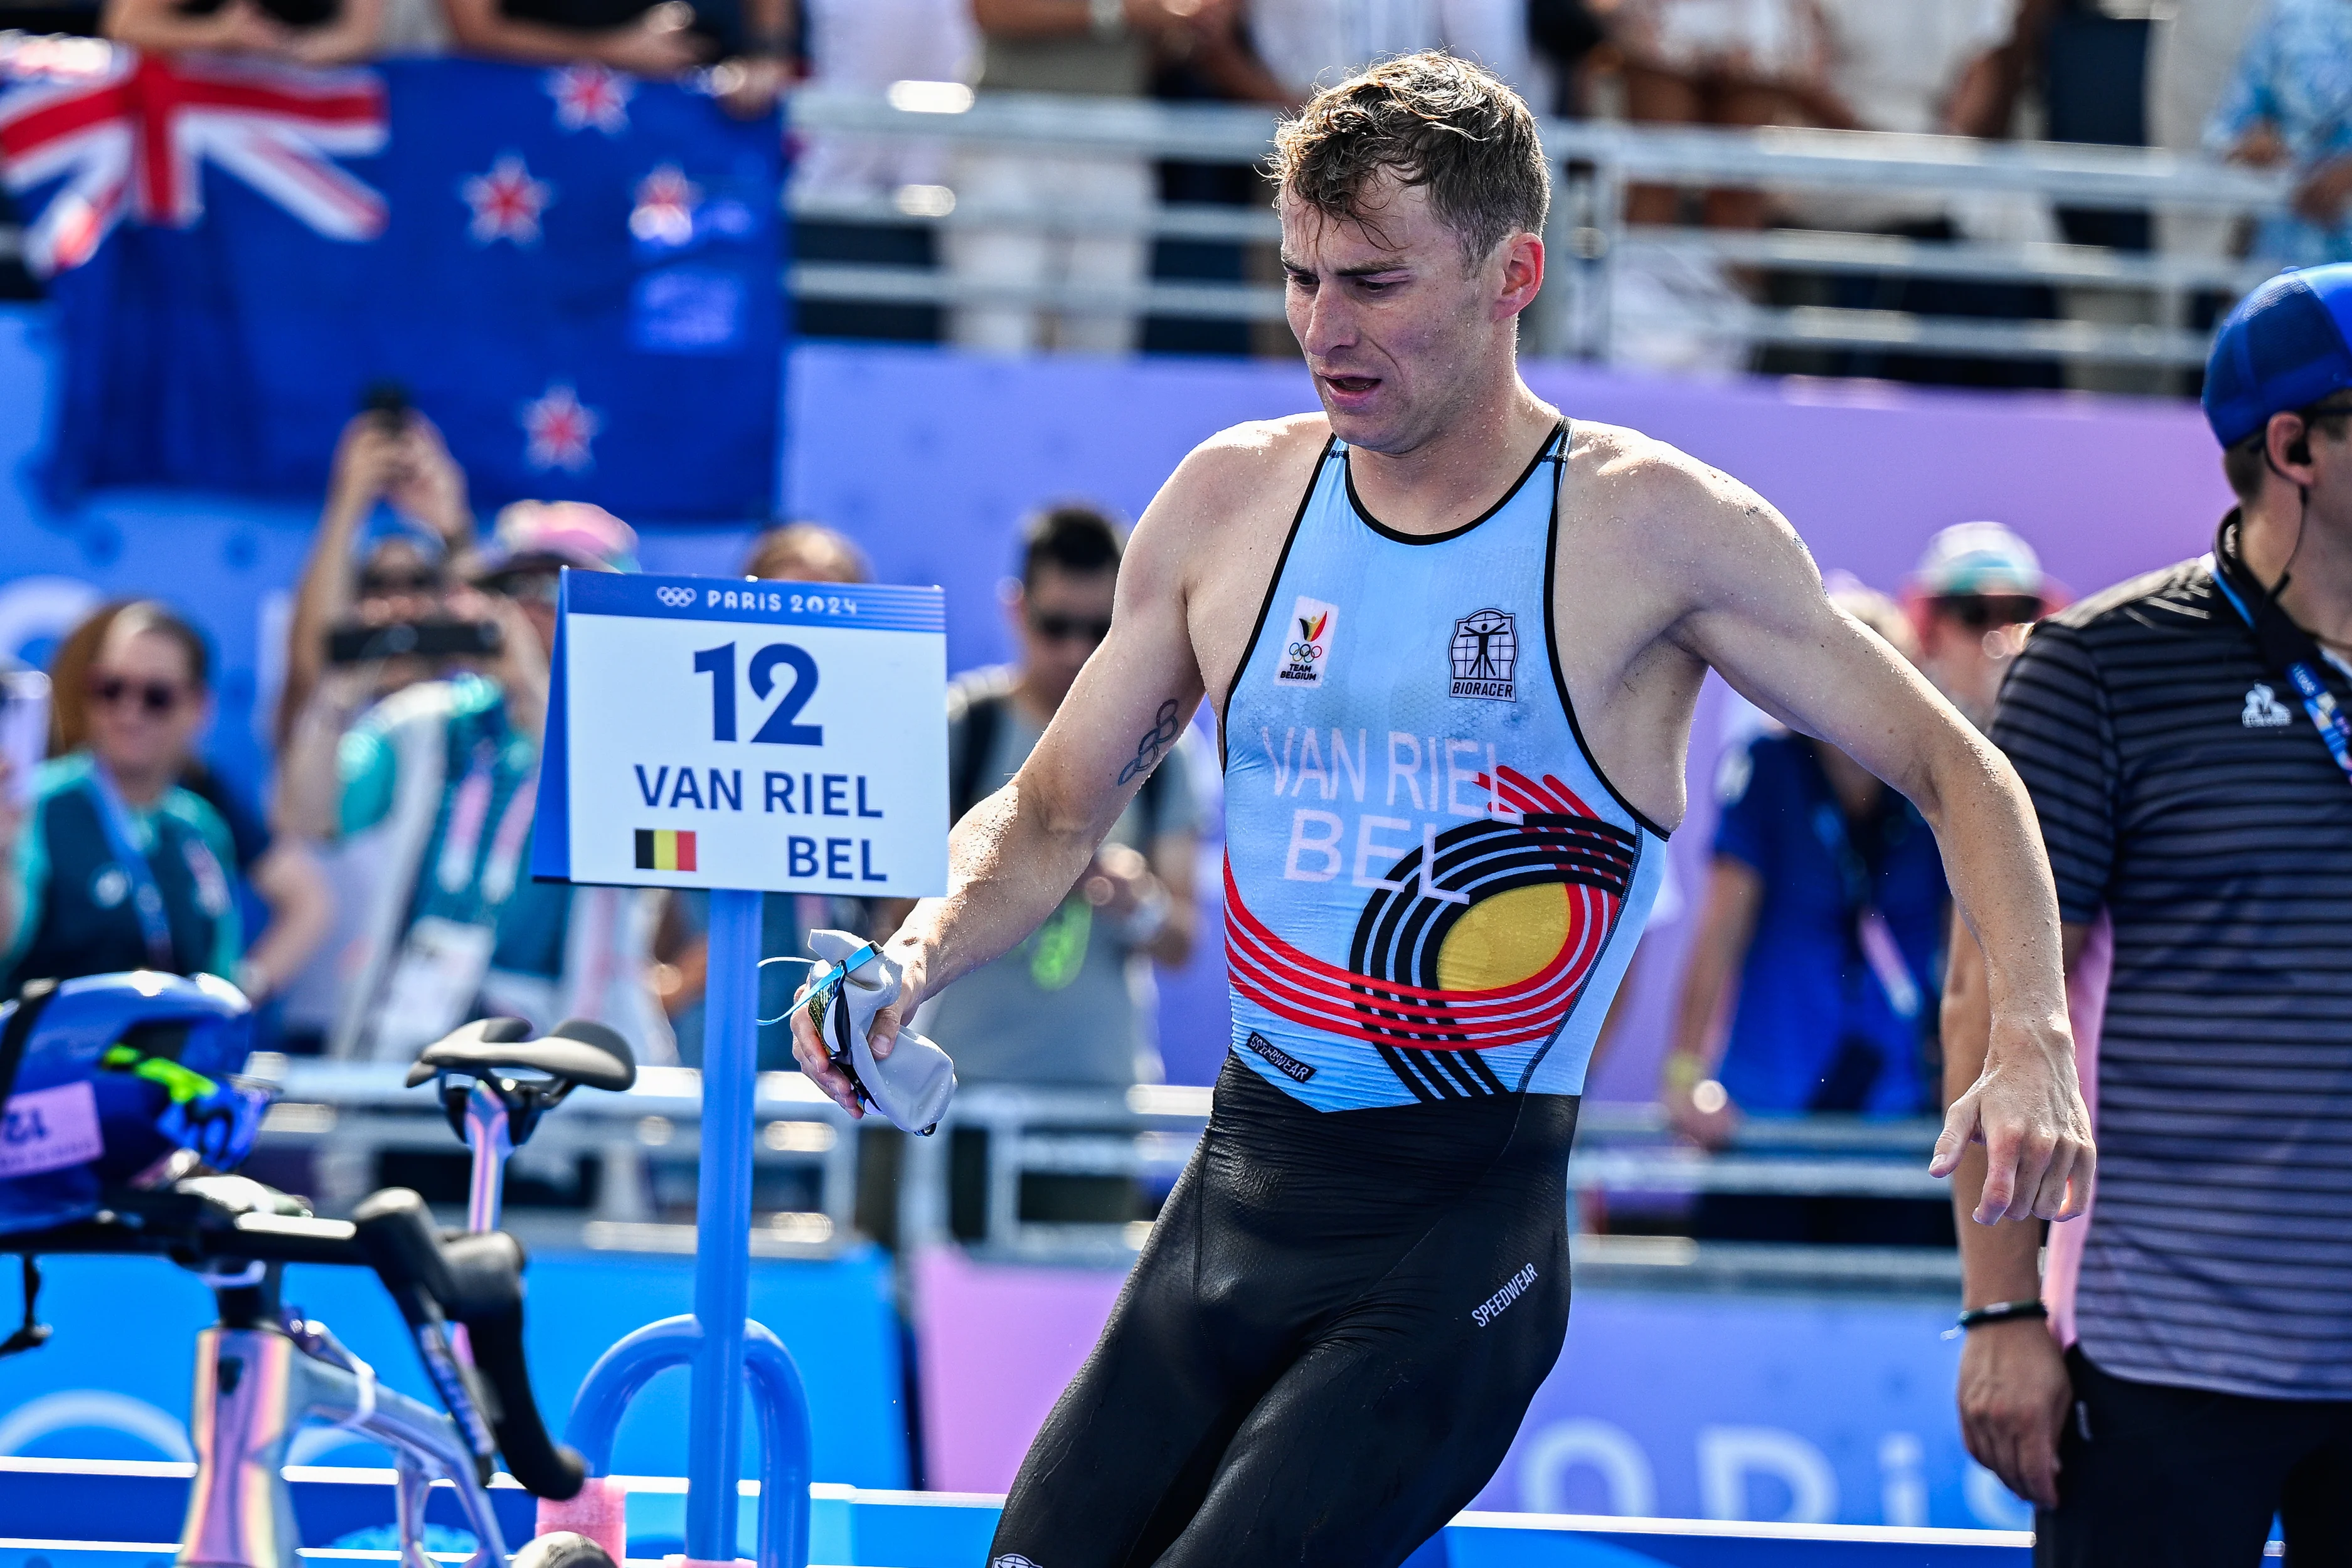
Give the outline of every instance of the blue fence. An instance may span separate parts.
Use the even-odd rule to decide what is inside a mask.
[[[0,1457],[60,1457],[146,1460],[189,1458],[186,1421],[194,1333],[215,1317],[209,1294],[194,1276],[159,1260],[69,1257],[44,1260],[40,1314],[57,1332],[42,1351],[0,1361]],[[863,1247],[829,1261],[754,1261],[751,1274],[751,1313],[783,1337],[803,1375],[817,1434],[815,1478],[870,1489],[904,1487],[910,1479],[901,1343],[887,1255]],[[533,1259],[528,1270],[527,1348],[540,1405],[558,1428],[588,1368],[613,1342],[647,1321],[690,1309],[692,1259],[551,1252]],[[392,1385],[428,1402],[435,1398],[394,1308],[371,1272],[297,1265],[288,1270],[285,1299],[326,1323]],[[613,1461],[618,1474],[683,1475],[688,1416],[684,1372],[659,1375],[623,1424]],[[330,1428],[310,1428],[294,1442],[296,1464],[388,1464],[382,1451]]]

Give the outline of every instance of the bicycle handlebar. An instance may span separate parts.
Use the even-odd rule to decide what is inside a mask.
[[[529,1383],[522,1338],[522,1248],[509,1234],[495,1231],[442,1239],[420,1197],[408,1189],[392,1188],[371,1195],[353,1213],[356,1239],[408,1323],[446,1404],[484,1462],[493,1443],[517,1481],[535,1495],[562,1501],[577,1494],[586,1477],[586,1465],[575,1452],[554,1443],[547,1432]],[[473,1365],[451,1352],[446,1330],[451,1320],[465,1326]]]
[[[530,1493],[562,1501],[578,1494],[587,1472],[581,1457],[550,1438],[530,1386],[522,1338],[522,1247],[504,1231],[442,1237],[419,1195],[400,1187],[377,1192],[361,1204],[351,1221],[259,1211],[190,1181],[170,1189],[117,1196],[113,1212],[49,1229],[0,1237],[0,1253],[163,1255],[188,1265],[216,1260],[371,1266],[406,1321],[431,1380],[475,1456],[481,1479],[488,1481],[493,1457],[503,1454],[509,1472]],[[448,1328],[463,1324],[473,1355],[471,1366],[457,1352]]]

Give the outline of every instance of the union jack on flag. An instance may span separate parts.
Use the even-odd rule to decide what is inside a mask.
[[[373,239],[383,230],[387,212],[383,195],[337,165],[334,158],[375,154],[388,139],[384,88],[376,73],[365,69],[319,70],[218,57],[184,56],[166,60],[98,40],[34,38],[0,47],[0,173],[12,192],[27,193],[62,178],[64,183],[26,229],[26,265],[46,277],[85,263],[122,219],[181,229],[194,226],[204,215],[200,167],[207,162],[230,173],[324,236],[351,242]]]

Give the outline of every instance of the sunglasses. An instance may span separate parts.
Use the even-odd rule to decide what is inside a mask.
[[[1059,642],[1077,639],[1097,646],[1105,640],[1111,628],[1110,620],[1077,617],[1052,612],[1038,612],[1029,615],[1028,622],[1032,631],[1045,641]]]
[[[1935,601],[1936,610],[1970,630],[1979,631],[2034,622],[2042,615],[2042,605],[2037,598],[2026,595],[1954,595]]]
[[[89,685],[89,695],[99,706],[114,707],[128,700],[135,700],[142,712],[150,716],[162,717],[169,715],[178,706],[185,694],[181,686],[166,682],[134,682],[121,676],[93,676]]]

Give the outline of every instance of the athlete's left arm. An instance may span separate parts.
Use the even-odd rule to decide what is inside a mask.
[[[1830,602],[1811,556],[1783,517],[1751,491],[1720,473],[1678,456],[1647,465],[1638,509],[1653,519],[1659,559],[1672,562],[1680,612],[1666,637],[1721,673],[1738,691],[1793,728],[1834,744],[1912,801],[1934,828],[1955,902],[1982,946],[1993,1023],[1983,1072],[1951,1105],[1929,1168],[1948,1176],[1971,1140],[1985,1144],[1989,1168],[1975,1219],[2072,1218],[2082,1212],[2095,1158],[2088,1116],[2079,1092],[2063,988],[2060,921],[2053,884],[2028,794],[2010,763],[1888,644]]]

